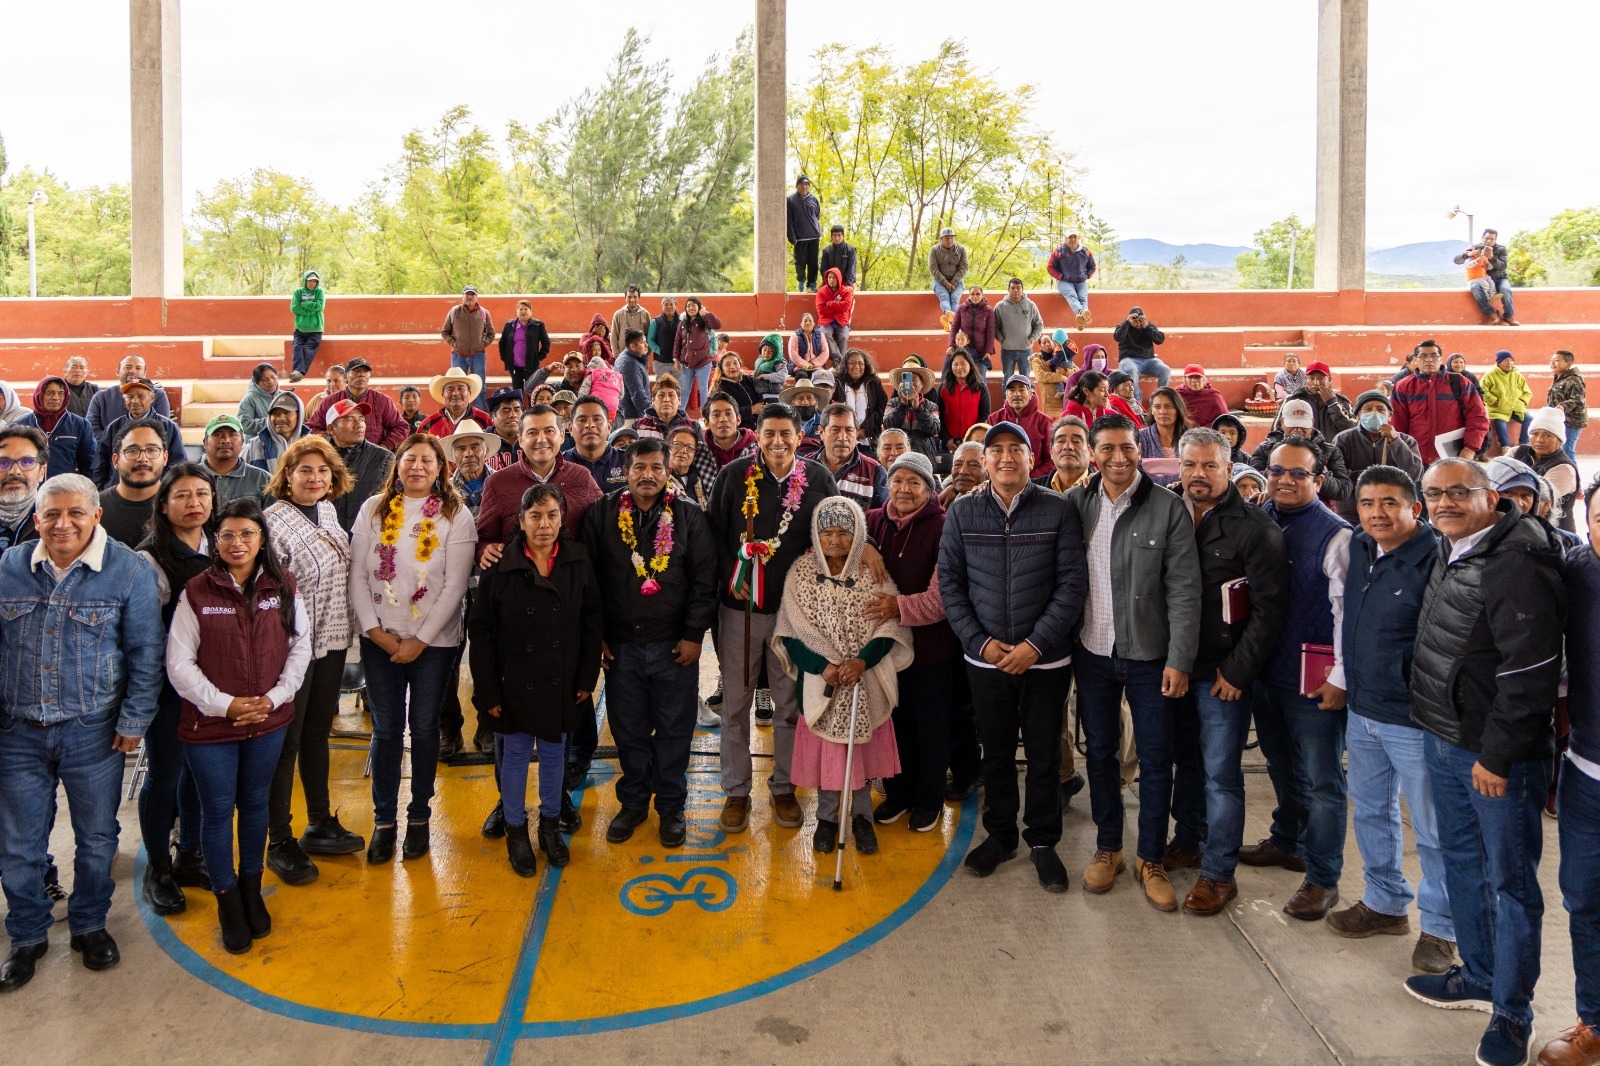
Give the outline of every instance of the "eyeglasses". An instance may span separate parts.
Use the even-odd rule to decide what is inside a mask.
[[[669,445],[670,452],[692,452],[696,449],[693,442],[675,442]]]
[[[237,532],[230,531],[221,533],[216,536],[216,542],[220,545],[230,545],[237,543],[248,545],[256,541],[262,535],[256,529]]]
[[[1459,503],[1467,501],[1473,493],[1488,491],[1486,488],[1455,485],[1446,489],[1432,488],[1424,489],[1421,496],[1430,504],[1438,502],[1441,498],[1446,497],[1452,502]]]
[[[1282,477],[1287,476],[1297,481],[1303,481],[1318,476],[1313,472],[1297,468],[1287,468],[1276,465],[1268,467],[1268,475],[1275,477]]]
[[[122,448],[120,453],[125,459],[155,458],[165,453],[166,448],[161,445],[141,446],[130,446]]]
[[[38,457],[25,457],[18,459],[13,459],[6,457],[0,457],[0,473],[8,472],[14,468],[18,468],[25,472],[34,470],[42,463]]]

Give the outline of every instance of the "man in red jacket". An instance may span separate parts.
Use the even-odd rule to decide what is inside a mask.
[[[1032,380],[1026,374],[1012,374],[1004,383],[1005,411],[1003,416],[997,416],[1020,426],[1027,433],[1029,445],[1035,458],[1029,477],[1037,477],[1055,469],[1049,453],[1052,426],[1051,420],[1040,411]]]
[[[1429,338],[1416,347],[1412,374],[1395,384],[1391,398],[1392,408],[1391,425],[1399,432],[1408,434],[1416,440],[1424,465],[1430,465],[1440,458],[1452,455],[1471,461],[1482,450],[1490,425],[1481,393],[1473,382],[1462,375],[1441,369],[1442,353],[1438,344]],[[1443,442],[1438,439],[1441,435],[1454,435]],[[1440,443],[1446,446],[1441,454]]]

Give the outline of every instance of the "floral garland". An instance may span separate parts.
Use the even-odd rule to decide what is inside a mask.
[[[673,515],[671,506],[676,497],[670,488],[662,496],[663,510],[654,535],[652,549],[654,554],[647,564],[639,552],[634,520],[635,506],[630,492],[626,489],[621,493],[618,521],[618,528],[624,545],[628,548],[636,574],[642,580],[640,594],[651,597],[660,591],[660,583],[650,574],[661,575],[668,567],[673,546]]]
[[[765,599],[765,562],[776,554],[800,506],[807,484],[804,461],[796,457],[781,505],[782,512],[775,536],[762,540],[754,540],[742,532],[737,564],[729,584],[730,593],[737,595],[742,588],[748,588],[747,602],[754,607],[763,607]],[[759,481],[764,477],[759,457],[753,457],[747,469],[742,514],[750,520],[759,515]]]
[[[400,602],[391,584],[397,575],[398,544],[404,522],[404,497],[398,494],[390,500],[381,526],[377,551],[380,563],[373,575],[383,583],[383,595],[374,595],[374,603],[381,603],[386,599],[391,606],[399,606]],[[434,520],[441,512],[441,499],[431,495],[423,504],[421,521],[413,525],[411,532],[416,541],[416,559],[425,566],[417,574],[416,589],[410,597],[410,616],[415,619],[423,617],[419,606],[428,591],[426,566],[440,545]]]

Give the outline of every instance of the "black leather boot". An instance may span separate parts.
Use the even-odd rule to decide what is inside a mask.
[[[519,826],[508,825],[504,828],[508,857],[512,869],[521,877],[530,878],[536,874],[537,867],[536,856],[529,837],[528,827],[526,823]]]
[[[374,828],[366,854],[366,859],[369,864],[383,864],[391,861],[394,855],[396,836],[396,827],[392,826]]]
[[[149,856],[142,880],[142,892],[145,900],[157,915],[168,916],[184,913],[186,907],[186,899],[174,876],[172,863],[169,856],[163,853]]]
[[[219,922],[224,946],[229,953],[237,955],[247,953],[252,945],[252,938],[245,914],[241,891],[237,887],[231,891],[215,893],[217,901]]]
[[[253,875],[240,875],[238,879],[238,894],[241,898],[245,917],[250,934],[255,939],[263,938],[271,932],[272,923],[261,893],[262,874],[258,873]]]
[[[539,821],[538,836],[540,849],[546,853],[551,866],[559,868],[569,864],[569,851],[557,819],[541,816]]]
[[[174,879],[180,887],[193,887],[208,891],[212,888],[208,871],[200,847],[189,849],[177,848],[172,865]]]

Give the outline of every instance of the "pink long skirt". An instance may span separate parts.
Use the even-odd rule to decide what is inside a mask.
[[[802,716],[797,722],[791,773],[791,782],[798,787],[840,790],[844,781],[847,745],[822,738],[813,733]],[[885,778],[897,775],[901,770],[893,724],[891,718],[876,729],[868,742],[855,744],[851,766],[852,790],[863,788],[869,778]]]

